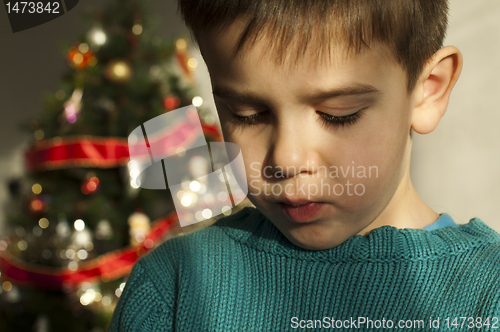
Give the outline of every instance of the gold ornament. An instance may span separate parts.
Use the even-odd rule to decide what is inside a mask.
[[[132,75],[132,69],[129,63],[123,60],[113,60],[108,63],[104,71],[104,76],[114,82],[119,83],[126,83],[131,79]]]

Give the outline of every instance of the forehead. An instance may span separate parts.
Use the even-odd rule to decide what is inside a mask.
[[[307,37],[307,44],[298,36],[288,44],[287,48],[283,49],[279,46],[283,45],[264,31],[254,40],[247,40],[238,53],[238,46],[246,25],[246,21],[240,19],[227,26],[204,33],[198,38],[201,53],[207,64],[213,82],[220,79],[237,77],[240,81],[250,75],[254,76],[259,74],[268,80],[272,71],[273,75],[278,72],[289,77],[298,74],[313,79],[319,75],[334,71],[338,73],[345,72],[353,74],[353,70],[359,69],[356,74],[363,76],[379,75],[381,68],[385,66],[399,66],[389,48],[382,44],[375,44],[370,47],[366,46],[358,51],[347,46],[342,39],[334,40],[321,40],[321,35],[314,35]]]
[[[387,45],[376,41],[364,42],[370,38],[358,38],[354,43],[351,37],[344,31],[339,30],[339,24],[333,24],[329,26],[314,25],[308,29],[274,29],[272,22],[258,30],[248,30],[249,20],[241,17],[233,21],[216,27],[198,34],[198,42],[201,52],[205,59],[209,57],[219,58],[223,56],[226,61],[245,57],[250,53],[259,57],[259,61],[270,60],[277,66],[285,66],[290,68],[302,65],[324,66],[355,58],[373,49],[384,53],[385,59],[397,63],[394,53]],[[257,48],[261,52],[254,52]]]

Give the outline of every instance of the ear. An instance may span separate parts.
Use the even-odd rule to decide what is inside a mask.
[[[453,88],[460,75],[463,63],[462,55],[458,49],[452,46],[448,46],[437,51],[426,65],[414,91],[417,95],[417,106],[413,109],[411,126],[416,133],[425,134],[432,132],[436,127],[447,108],[450,95]]]

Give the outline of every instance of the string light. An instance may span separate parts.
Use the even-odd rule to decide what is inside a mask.
[[[92,51],[90,51],[89,47],[86,43],[82,43],[76,47],[71,47],[67,55],[68,60],[70,65],[78,69],[84,69],[89,65],[96,65],[96,59]],[[95,63],[91,64],[91,61]]]
[[[96,300],[96,297],[97,293],[94,289],[90,288],[82,295],[81,295],[80,299],[80,303],[85,306],[89,305],[90,304]]]
[[[88,229],[83,229],[72,234],[71,241],[72,239],[72,244],[78,248],[80,248],[84,247],[87,243],[92,241],[92,235]]]
[[[197,211],[195,214],[195,218],[199,221],[203,221],[205,218],[203,216],[202,211]]]
[[[132,179],[130,182],[131,187],[135,189],[138,189],[139,188],[141,183],[139,179]]]
[[[186,41],[185,40],[181,38],[182,39],[178,39],[175,44],[176,44],[176,46],[177,50],[182,51],[186,49],[187,45]]]
[[[37,183],[32,186],[32,192],[37,195],[41,193],[42,191],[42,186],[39,184]]]
[[[132,76],[132,69],[128,62],[121,60],[111,60],[106,66],[104,70],[104,76],[109,79],[117,83],[122,83],[126,82],[130,80]]]
[[[212,212],[211,210],[207,208],[208,209],[204,209],[202,212],[203,217],[206,219],[210,218],[212,216]]]
[[[118,64],[117,62],[113,69],[114,74],[119,77],[124,76],[126,75],[128,71],[128,67],[123,63],[119,62]]]
[[[39,225],[42,229],[46,229],[49,225],[49,222],[47,218],[41,218],[39,221]]]
[[[99,179],[96,177],[94,176],[89,179],[85,181],[84,182],[81,188],[82,193],[86,195],[90,193],[91,193],[95,192],[98,188],[99,183]]]
[[[68,264],[68,269],[71,271],[76,271],[78,268],[78,263],[77,263],[73,261]]]
[[[89,47],[88,44],[84,43],[81,43],[78,48],[78,50],[82,53],[87,53],[89,51]]]
[[[199,188],[198,193],[199,195],[203,195],[205,194],[207,190],[207,186],[203,183],[200,183],[200,190]]]
[[[120,297],[122,293],[125,286],[125,283],[121,283],[119,289],[118,287],[115,291],[115,295],[118,297]]]
[[[88,251],[92,251],[94,247],[92,242],[88,241],[90,242],[86,242],[84,245],[84,248]]]
[[[8,281],[4,281],[6,282],[3,282],[2,286],[3,290],[8,292],[12,290],[12,283]]]
[[[76,250],[71,249],[67,249],[65,255],[66,253],[66,258],[70,259],[74,259],[76,254],[75,251]]]
[[[88,256],[88,254],[86,250],[82,249],[80,249],[77,253],[77,257],[82,260],[85,260]]]
[[[18,247],[21,251],[25,251],[27,249],[28,245],[26,241],[22,240],[18,242]]]
[[[148,216],[141,212],[135,212],[130,215],[128,219],[130,240],[130,244],[133,246],[138,244],[145,240],[146,236],[150,230],[150,220]]]
[[[63,219],[58,223],[56,227],[56,231],[59,236],[64,238],[65,237],[69,236],[70,232],[69,226],[66,220]]]
[[[200,107],[203,103],[203,99],[199,96],[197,96],[192,99],[192,104],[196,107]]]
[[[106,43],[107,38],[106,35],[102,29],[96,27],[96,28],[91,29],[88,34],[88,38],[90,39],[90,42],[97,46],[100,46]]]
[[[139,24],[135,24],[132,29],[132,32],[136,35],[140,35],[142,33],[143,29],[141,25]]]
[[[85,227],[85,224],[83,220],[81,219],[77,219],[74,223],[74,228],[78,231],[83,231]]]
[[[128,170],[129,168],[130,182],[130,186],[135,189],[138,189],[140,186],[140,179],[139,181],[138,177],[140,174],[139,165],[137,161],[133,160],[132,160],[127,164]]]
[[[84,58],[82,54],[81,53],[78,53],[74,54],[74,55],[72,59],[75,64],[79,65],[83,62]]]
[[[190,58],[187,62],[188,67],[191,69],[195,69],[197,67],[198,63],[198,61],[194,58]]]
[[[82,89],[76,88],[78,89],[75,89],[70,99],[66,102],[64,106],[66,119],[71,124],[76,122],[78,114],[79,114],[81,107],[81,101],[83,93]]]
[[[190,205],[191,204],[191,200],[190,197],[186,196],[184,196],[181,200],[181,204],[186,207]]]
[[[137,168],[139,166],[137,161],[135,160],[130,160],[127,165],[129,168],[130,169]]]
[[[131,178],[137,178],[135,177],[139,176],[140,172],[139,169],[136,168],[132,169],[129,173]]]
[[[99,221],[95,230],[94,234],[96,238],[101,240],[105,239],[106,240],[111,238],[113,234],[112,229],[112,227],[108,219],[104,219]]]
[[[199,191],[200,187],[201,187],[199,182],[197,181],[192,181],[190,184],[190,189],[195,192]]]
[[[231,207],[229,206],[225,206],[223,207],[222,208],[222,213],[227,216],[231,214]]]
[[[175,108],[180,105],[180,100],[177,96],[170,94],[164,98],[164,106],[169,110],[171,110]]]
[[[104,296],[103,296],[101,301],[104,306],[108,306],[111,305],[112,302],[111,297],[110,297],[106,295]]]

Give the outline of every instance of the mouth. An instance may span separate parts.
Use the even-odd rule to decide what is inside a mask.
[[[319,218],[327,204],[322,202],[318,202],[305,200],[283,200],[285,201],[278,202],[284,213],[291,219],[296,222],[301,223],[305,223],[313,221]]]

